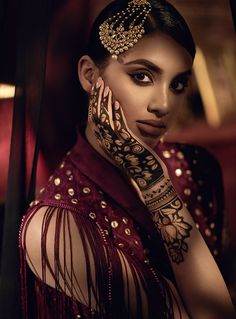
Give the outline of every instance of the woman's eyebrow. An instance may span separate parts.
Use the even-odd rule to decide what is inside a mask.
[[[164,72],[163,69],[162,69],[153,63],[145,59],[136,59],[138,60],[134,60],[123,64],[125,65],[138,64],[144,66],[149,69],[157,73],[162,74]]]
[[[151,62],[145,59],[136,59],[138,60],[133,60],[129,62],[123,64],[125,65],[138,64],[144,66],[150,70],[155,72],[159,74],[163,74],[164,72],[164,70],[158,66]],[[192,75],[192,71],[191,70],[187,70],[179,73],[174,78],[182,76],[189,77]]]
[[[182,77],[180,76],[189,77],[192,75],[192,70],[186,70],[188,71],[181,72],[176,75],[176,77]]]

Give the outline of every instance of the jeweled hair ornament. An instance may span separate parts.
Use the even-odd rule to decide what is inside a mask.
[[[147,0],[133,0],[129,2],[127,8],[104,21],[99,28],[100,29],[99,33],[101,42],[105,49],[109,51],[112,56],[112,58],[117,59],[118,55],[126,51],[130,48],[134,46],[142,37],[145,33],[144,24],[151,9],[151,3]]]

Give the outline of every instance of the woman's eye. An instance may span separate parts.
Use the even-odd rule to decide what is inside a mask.
[[[134,73],[130,75],[135,81],[136,82],[143,84],[153,83],[152,82],[152,80],[150,75],[143,72],[137,72],[139,73]]]
[[[183,92],[188,85],[187,81],[183,81],[177,80],[175,81],[173,81],[171,85],[171,89],[173,89],[176,93],[180,93]]]

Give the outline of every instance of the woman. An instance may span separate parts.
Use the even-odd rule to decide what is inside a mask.
[[[131,0],[114,2],[104,9],[94,24],[86,55],[80,58],[78,69],[80,83],[89,96],[88,119],[85,129],[80,129],[77,144],[66,156],[36,200],[32,203],[22,223],[21,240],[24,255],[36,279],[37,318],[233,318],[234,310],[225,284],[208,246],[216,253],[217,241],[206,226],[209,221],[217,223],[217,193],[213,184],[217,181],[218,168],[213,159],[202,149],[177,144],[167,145],[160,142],[161,138],[169,128],[185,96],[195,52],[193,40],[186,23],[176,10],[166,1]],[[206,183],[212,205],[206,208],[204,202],[199,199],[200,186],[196,184],[195,173],[198,180]],[[203,239],[198,227],[206,233],[207,245]],[[209,175],[209,167],[214,168],[214,177]],[[187,174],[185,179],[175,179],[180,176]],[[177,157],[179,167],[175,167]]]

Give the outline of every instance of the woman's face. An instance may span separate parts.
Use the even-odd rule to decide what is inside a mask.
[[[106,85],[110,87],[116,100],[119,101],[124,112],[128,126],[134,134],[151,147],[155,147],[160,138],[169,128],[186,95],[189,78],[191,76],[192,58],[188,52],[180,45],[167,35],[163,33],[156,33],[151,35],[145,36],[131,49],[119,56],[118,60],[110,59],[108,65],[101,71],[101,75]]]

